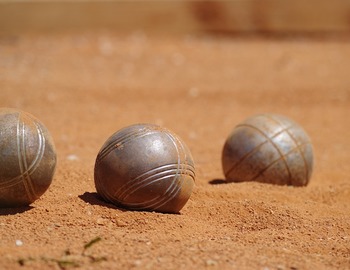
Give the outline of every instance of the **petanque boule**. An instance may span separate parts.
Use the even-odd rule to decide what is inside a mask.
[[[52,181],[56,165],[56,152],[53,140],[45,126],[35,117],[29,113],[14,109],[8,108],[0,108],[0,207],[13,207],[26,206],[32,203],[45,193]]]
[[[306,186],[309,182],[313,168],[313,150],[310,139],[302,127],[290,119],[284,116],[275,114],[261,114],[249,118],[237,125],[227,139],[223,148],[222,157],[222,165],[227,182],[241,182],[252,181],[282,185],[301,186]]]
[[[116,132],[105,142],[97,156],[95,165],[94,176],[96,189],[103,199],[118,206],[133,210],[145,210],[169,213],[178,213],[190,198],[195,181],[195,172],[193,160],[190,151],[181,139],[172,132],[166,129],[155,125],[147,124],[138,124],[127,127]]]

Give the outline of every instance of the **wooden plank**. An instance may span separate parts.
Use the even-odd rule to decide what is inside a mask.
[[[24,0],[20,1],[0,0],[0,32],[11,33],[31,31],[47,31],[109,29],[121,31],[141,30],[162,33],[187,33],[204,31],[223,32],[340,32],[350,32],[350,0],[241,0],[185,1],[145,0],[133,1],[103,0],[99,1],[95,0],[67,0],[63,1],[53,0]]]
[[[128,31],[134,29],[142,29],[156,31],[164,31],[168,29],[171,31],[185,31],[189,22],[190,28],[193,24],[192,18],[182,2],[172,2],[152,1],[148,2],[136,1],[127,2],[123,1],[67,1],[63,2],[57,1],[44,2],[34,1],[29,2],[2,2],[0,5],[0,31],[20,31],[37,30],[42,31],[65,30],[76,30],[98,28],[104,28],[113,29],[121,31]]]

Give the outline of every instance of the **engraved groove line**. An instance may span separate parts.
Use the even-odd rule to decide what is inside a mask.
[[[305,173],[305,181],[307,181],[309,172],[309,170],[307,162],[303,152],[302,153],[301,148],[298,147],[299,152],[302,157],[303,161],[304,161]],[[297,146],[298,144],[299,146],[298,142],[292,134],[287,129],[286,131],[287,133]],[[271,120],[280,125],[282,124],[276,119],[271,116],[267,116],[266,114],[266,118],[270,119]],[[291,184],[290,182],[289,184]]]
[[[239,161],[235,164],[227,171],[226,175],[230,175],[236,168],[238,168],[241,163],[248,158],[257,152],[258,152],[261,147],[265,144],[269,142],[269,140],[265,140],[265,141],[257,145],[255,148],[248,152],[243,155]],[[272,136],[271,139],[273,139],[289,129],[289,128],[293,127],[291,126],[284,129],[283,129]],[[247,124],[240,124],[236,126],[236,128],[241,127],[247,127],[255,129],[257,129],[257,128],[251,125]],[[267,137],[265,136],[264,136],[265,138]]]
[[[35,194],[30,183],[30,178],[29,178],[27,173],[26,173],[28,166],[27,167],[26,156],[25,137],[25,126],[23,120],[21,123],[21,127],[18,131],[22,131],[21,136],[18,132],[17,135],[20,139],[20,144],[18,147],[19,151],[18,155],[19,161],[22,166],[20,166],[23,182],[26,192],[27,195],[30,201],[34,200],[35,198]]]
[[[303,143],[305,144],[300,144],[296,147],[284,154],[282,158],[282,156],[281,156],[272,162],[258,173],[256,176],[252,177],[249,181],[253,181],[257,179],[259,177],[267,170],[275,164],[279,162],[283,157],[286,157],[290,154],[298,150],[298,152],[300,152],[300,148],[310,143]]]
[[[187,158],[185,150],[182,143],[181,142],[177,137],[175,137],[170,133],[166,133],[166,135],[170,138],[174,145],[176,149],[178,156],[178,161],[177,174],[172,182],[172,185],[170,185],[165,193],[162,197],[162,200],[157,204],[151,206],[155,209],[158,209],[164,205],[177,196],[177,195],[181,190],[184,181],[184,177],[182,177],[179,173],[181,165],[181,157],[183,156],[185,163],[185,167],[187,167]]]
[[[37,169],[44,154],[45,144],[45,138],[43,135],[42,129],[39,127],[41,126],[36,123],[35,124],[37,127],[38,132],[39,136],[39,143],[38,150],[34,159],[28,168],[23,173],[28,175],[30,176]],[[1,183],[0,186],[0,190],[14,186],[22,182],[22,174],[11,179]],[[19,143],[19,139],[17,135],[17,144]],[[19,125],[17,128],[17,134],[19,131]],[[18,150],[17,148],[17,153],[19,153]]]
[[[303,152],[300,147],[298,147],[299,152],[303,160],[305,169],[305,181],[307,181],[309,177],[308,178],[309,172],[309,170],[307,162]],[[294,137],[291,133],[287,131],[287,132],[293,141],[298,145],[299,145],[295,138]],[[308,141],[307,143],[303,144],[300,145],[300,146],[310,144]]]
[[[173,144],[174,144],[177,154],[177,161],[178,159],[176,173],[171,183],[165,192],[161,197],[159,201],[159,202],[153,204],[149,206],[153,208],[154,209],[158,209],[169,201],[174,198],[181,189],[183,178],[179,173],[180,172],[181,162],[181,153],[178,145],[175,138],[169,133],[165,133],[167,137],[169,137]],[[182,147],[181,150],[182,152]]]
[[[27,169],[25,147],[25,126],[23,121],[21,121],[21,114],[18,115],[17,130],[17,152],[20,171],[22,181],[28,197],[31,202],[35,196],[35,195],[31,189],[30,186],[27,173],[24,172],[28,170]]]
[[[30,116],[29,118],[34,124],[35,125],[38,138],[38,142],[39,146],[38,148],[42,148],[42,150],[44,150],[45,146],[45,138],[43,134],[43,132],[40,126],[34,118],[33,120]],[[39,197],[36,193],[33,185],[32,178],[31,180],[29,173],[28,175],[28,170],[26,158],[26,154],[25,156],[24,154],[23,159],[25,162],[26,176],[28,186],[31,191],[33,195],[33,198],[36,199]],[[39,151],[38,153],[37,151],[36,157],[33,159],[41,161],[44,153],[44,151],[43,151],[40,152],[41,156],[40,159],[37,159]],[[39,164],[38,162],[36,166],[34,169],[34,171],[35,171]],[[24,141],[23,139],[23,146],[25,149]]]
[[[124,199],[127,194],[130,194],[136,191],[136,189],[142,188],[145,182],[147,186],[149,181],[153,181],[157,179],[159,177],[165,174],[172,174],[172,172],[176,172],[177,168],[175,164],[171,164],[173,165],[165,165],[151,170],[137,177],[131,181],[129,181],[126,183],[119,189],[115,192],[114,196],[118,197],[119,198]],[[191,171],[190,175],[194,178],[193,167],[188,166],[188,167],[184,166],[183,165],[181,169],[181,173],[185,174],[187,171]]]
[[[120,144],[123,144],[124,141],[128,141],[128,139],[137,138],[139,134],[140,135],[146,133],[142,130],[138,130],[136,131],[130,132],[118,138],[116,138],[113,140],[106,146],[100,151],[98,159],[99,160],[103,159],[106,155],[108,155],[110,151],[111,151]]]
[[[149,201],[137,203],[126,203],[126,204],[135,206],[136,205],[145,205],[142,207],[149,207],[147,208],[154,207],[152,206],[158,204],[162,201],[157,201],[164,198],[167,202],[169,196],[166,196],[168,192],[171,196],[171,194],[176,191],[177,187],[175,186],[173,186],[173,188],[163,195],[162,196],[158,196],[149,200]],[[156,182],[161,181],[168,178],[177,176],[176,175],[176,173],[172,174],[168,174],[158,178],[151,182],[146,184],[147,185],[142,186],[142,188],[155,183]],[[180,173],[179,175],[186,175],[188,174],[184,174]],[[160,206],[156,207],[159,208],[159,207]],[[173,198],[172,196],[171,198]],[[155,207],[154,209],[156,209]]]
[[[262,131],[258,128],[252,125],[245,125],[247,124],[243,125],[251,128],[254,129],[264,136],[267,140],[267,141],[271,143],[271,144],[277,151],[282,158],[286,168],[287,169],[289,178],[288,183],[291,181],[291,173],[286,160],[285,159],[281,151],[277,145],[272,141],[273,137],[269,137]]]
[[[186,175],[192,177],[194,182],[195,177],[194,166],[187,164],[187,157],[182,144],[178,139],[174,139],[171,135],[166,134],[172,141],[177,151],[178,160],[177,164],[164,165],[149,171],[137,177],[133,180],[126,183],[116,191],[115,196],[111,196],[104,190],[100,193],[108,200],[115,203],[131,207],[135,209],[143,209],[141,208],[155,209],[159,208],[175,197],[181,189],[182,183],[185,180],[180,176]],[[170,177],[174,177],[170,185],[162,196],[158,196],[146,202],[133,203],[121,202],[124,200],[131,194],[135,192],[139,189],[158,181],[160,181]],[[176,141],[180,142],[181,148],[181,153],[183,153],[185,157],[185,163],[181,165],[181,160],[179,148],[177,145]],[[113,149],[116,142],[114,141],[103,150],[103,157],[107,155],[105,149]],[[149,134],[154,132],[147,130],[144,135]],[[123,140],[126,137],[134,137],[130,136],[123,136]],[[100,182],[99,177],[97,177],[97,181]]]
[[[144,173],[132,180],[126,183],[115,192],[115,195],[119,196],[124,193],[127,188],[131,185],[134,185],[134,183],[140,181],[140,179],[152,177],[152,175],[163,172],[164,171],[172,169],[176,169],[178,165],[176,164],[166,164],[168,165],[163,165],[159,167],[152,169]],[[193,173],[194,171],[194,167],[192,166],[188,166],[187,169],[192,171]]]
[[[129,133],[123,136],[112,141],[112,142],[102,149],[98,155],[97,162],[101,162],[103,158],[116,148],[117,148],[121,145],[123,145],[134,139],[139,138],[155,133],[150,130],[146,129],[148,130],[139,130],[135,132]]]
[[[181,159],[180,155],[179,150],[174,139],[170,134],[166,133],[166,134],[170,139],[174,145],[177,151],[178,161],[176,171],[174,178],[168,188],[165,192],[165,193],[160,196],[158,196],[154,198],[147,202],[143,202],[141,208],[146,208],[155,210],[158,209],[169,201],[174,198],[181,188],[181,181],[178,181],[179,177],[179,170]],[[130,203],[128,205],[132,206],[134,204]]]
[[[25,182],[24,182],[27,187],[28,193],[31,198],[32,201],[38,198],[40,196],[37,196],[31,179],[29,174],[28,173],[28,169],[25,148],[26,150],[25,141],[25,128],[24,123],[23,121],[23,126],[22,133],[23,131],[22,142],[22,149],[23,147],[22,156],[23,154],[22,159],[24,166],[25,171],[23,175],[24,177]],[[37,160],[41,161],[44,151],[45,144],[44,142],[45,140],[42,129],[35,119],[33,119],[28,115],[26,115],[32,122],[35,125],[38,137],[38,145],[39,143],[38,149],[39,149],[35,156],[34,160],[39,161]],[[37,162],[36,165],[33,170],[34,172],[38,166],[40,162]]]

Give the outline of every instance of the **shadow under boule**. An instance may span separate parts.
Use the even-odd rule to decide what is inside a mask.
[[[20,207],[3,208],[0,208],[0,216],[13,215],[14,215],[18,214],[23,213],[30,210],[34,208],[33,206],[22,206]]]
[[[97,205],[106,207],[111,208],[117,209],[121,211],[126,211],[125,209],[118,207],[115,205],[107,202],[96,192],[85,192],[84,194],[77,196],[85,202],[91,205]]]
[[[224,179],[212,179],[214,180],[211,180],[210,179],[209,184],[214,185],[218,185],[225,184],[229,183]]]

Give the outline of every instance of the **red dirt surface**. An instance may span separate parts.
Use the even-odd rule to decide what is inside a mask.
[[[140,31],[124,35],[110,32],[39,35],[1,36],[0,41],[0,106],[18,108],[31,113],[41,120],[51,132],[57,148],[58,162],[53,182],[48,191],[28,208],[14,209],[0,209],[0,269],[282,269],[350,269],[350,121],[350,44],[348,39],[297,38],[252,38],[197,36],[178,36],[174,37],[150,36]],[[197,173],[196,186],[192,196],[179,215],[150,212],[137,212],[120,209],[100,200],[95,191],[93,173],[95,158],[104,141],[117,130],[131,124],[146,122],[158,124],[172,130],[184,140],[191,150],[196,164]],[[302,125],[312,139],[315,157],[314,173],[308,186],[301,188],[254,183],[224,184],[221,163],[221,152],[225,139],[234,126],[249,116],[267,112],[284,114]],[[96,242],[84,248],[92,239]]]

